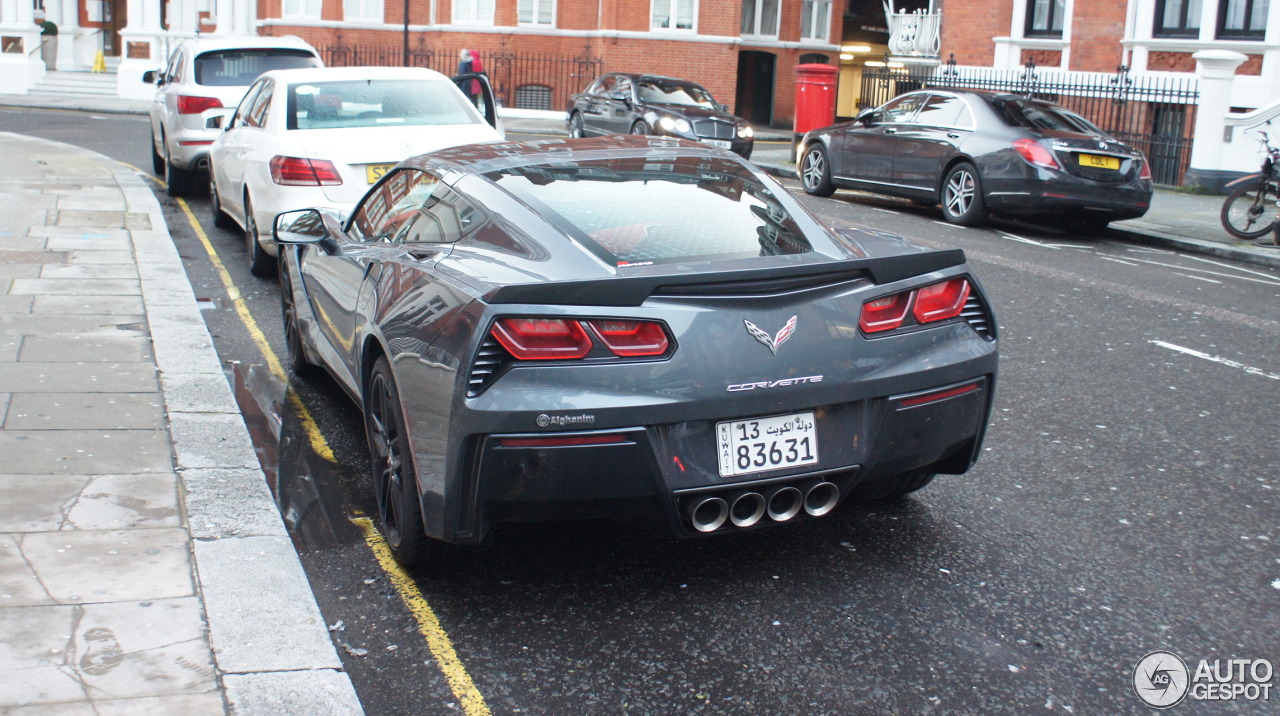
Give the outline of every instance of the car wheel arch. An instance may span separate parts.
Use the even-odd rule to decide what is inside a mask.
[[[943,166],[936,183],[935,188],[935,199],[941,203],[942,192],[947,176],[956,165],[964,163],[970,164],[977,171],[980,180],[982,173],[982,169],[976,159],[967,155],[959,154],[950,159]],[[985,193],[985,183],[982,187]]]

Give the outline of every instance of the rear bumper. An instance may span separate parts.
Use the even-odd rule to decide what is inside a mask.
[[[1113,183],[1095,182],[1061,172],[1035,169],[1035,175],[1010,179],[997,178],[985,179],[984,196],[988,209],[996,213],[1013,216],[1034,216],[1048,214],[1071,214],[1089,217],[1105,217],[1108,221],[1142,217],[1149,210],[1153,191],[1150,181],[1138,180]]]

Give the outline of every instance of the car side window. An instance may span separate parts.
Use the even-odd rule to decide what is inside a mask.
[[[920,94],[913,94],[897,98],[885,105],[880,111],[881,121],[887,123],[903,123],[910,122],[917,110],[925,100],[926,95]]]
[[[619,77],[617,82],[610,94],[613,95],[620,95],[626,97],[632,96],[632,83],[628,78]]]
[[[246,121],[246,125],[260,128],[265,126],[266,116],[267,111],[273,91],[274,85],[272,81],[268,80],[263,82],[259,94],[255,99],[247,114]]]
[[[407,243],[454,243],[484,222],[485,215],[456,192],[447,187],[441,187],[420,207],[419,215],[407,223],[395,240]]]
[[[259,93],[262,89],[266,81],[259,81],[252,86],[248,91],[237,107],[229,126],[234,127],[243,126],[248,123],[247,117],[250,113]]]
[[[608,76],[601,79],[596,94],[603,96],[608,96],[614,89],[617,83],[617,76]]]
[[[944,95],[931,95],[921,107],[915,121],[917,124],[938,127],[968,127],[972,126],[971,116],[964,102],[957,97]]]
[[[438,179],[430,174],[416,169],[402,169],[392,173],[373,190],[369,192],[354,213],[348,228],[354,239],[367,242],[388,242],[396,240],[408,222],[416,217],[423,204],[430,198],[438,183]]]
[[[164,82],[169,83],[176,81],[178,69],[182,55],[181,50],[175,50],[172,54],[163,75]]]

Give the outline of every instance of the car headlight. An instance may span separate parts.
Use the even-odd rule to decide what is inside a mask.
[[[737,127],[737,136],[740,138],[752,138],[754,135],[754,131],[752,127],[748,125],[742,125]]]
[[[665,131],[670,132],[688,133],[691,129],[689,122],[683,118],[677,118],[669,116],[664,116],[658,121],[658,126]]]

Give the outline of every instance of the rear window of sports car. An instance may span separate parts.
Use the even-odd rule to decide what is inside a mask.
[[[808,253],[814,251],[788,211],[769,190],[733,164],[719,160],[686,166],[687,158],[666,162],[615,160],[561,166],[545,165],[522,167],[490,175],[498,184],[540,212],[544,217],[605,262],[620,267],[692,261]]]

